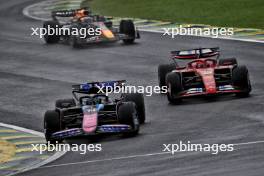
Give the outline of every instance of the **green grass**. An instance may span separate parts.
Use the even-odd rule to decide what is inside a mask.
[[[90,6],[94,12],[104,15],[107,15],[121,17],[135,17],[147,19],[152,19],[175,22],[184,23],[190,23],[207,24],[226,27],[236,27],[255,28],[259,28],[264,29],[264,0],[92,0],[88,0],[83,2],[82,6]]]

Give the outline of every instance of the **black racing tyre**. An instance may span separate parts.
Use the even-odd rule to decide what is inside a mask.
[[[136,31],[135,26],[132,20],[121,20],[119,28],[120,33],[128,35],[131,38],[129,39],[123,39],[123,42],[126,44],[130,44],[134,43],[134,41],[136,37]]]
[[[158,68],[158,77],[160,89],[162,86],[166,86],[166,75],[171,72],[175,69],[175,65],[173,64],[161,64],[163,65],[159,65]]]
[[[144,98],[143,94],[139,93],[125,93],[127,94],[122,94],[123,98],[123,101],[128,102],[133,102],[135,103],[138,116],[140,124],[146,123],[145,122],[145,107]]]
[[[118,111],[118,119],[120,123],[120,124],[124,124],[129,125],[132,127],[132,131],[124,133],[124,135],[129,136],[134,136],[138,134],[139,132],[139,121],[137,112],[136,107],[134,102],[124,102],[119,106]]]
[[[237,65],[238,63],[236,58],[228,58],[226,59],[221,59],[219,60],[219,64],[220,66],[229,65]]]
[[[183,87],[182,85],[181,78],[180,74],[175,72],[170,72],[172,73],[167,74],[166,79],[166,84],[168,89],[167,96],[168,99],[170,103],[175,104],[176,104],[180,103],[182,99],[179,96],[178,98],[178,94],[182,91],[183,91]]]
[[[58,35],[51,35],[45,34],[44,37],[45,42],[48,44],[54,44],[59,42],[60,38],[60,36]],[[43,28],[46,29],[47,32],[49,28],[54,30],[55,32],[56,28],[59,28],[60,26],[59,22],[55,21],[46,21],[45,23],[44,21]]]
[[[72,35],[69,37],[69,43],[72,48],[81,48],[82,46],[83,45],[79,42],[78,37],[80,36]]]
[[[62,99],[56,100],[55,105],[55,107],[60,109],[72,107],[76,106],[76,104],[74,100],[75,99],[70,98],[72,99]]]
[[[46,111],[44,115],[44,123],[45,135],[46,141],[52,143],[50,144],[55,144],[56,142],[57,141],[58,143],[62,142],[62,139],[59,140],[55,140],[51,138],[51,136],[52,134],[61,130],[60,127],[60,119],[59,112],[58,112],[54,110],[48,110],[50,111]]]
[[[251,85],[248,70],[246,66],[238,66],[234,68],[233,69],[232,74],[232,78],[233,86],[243,91],[241,92],[236,94],[237,96],[244,97],[249,96],[250,93],[252,88],[251,89]]]

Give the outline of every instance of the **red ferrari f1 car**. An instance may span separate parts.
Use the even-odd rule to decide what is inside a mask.
[[[246,66],[240,66],[235,58],[219,59],[220,53],[219,48],[200,48],[184,51],[173,51],[171,52],[174,63],[172,64],[159,65],[158,71],[159,83],[159,87],[167,86],[167,96],[170,103],[180,103],[183,98],[197,96],[205,96],[223,94],[235,94],[243,97],[248,96],[251,91],[251,85],[248,70]],[[188,61],[187,65],[180,66],[180,62],[184,62]]]

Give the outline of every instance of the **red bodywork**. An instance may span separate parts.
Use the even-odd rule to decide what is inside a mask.
[[[242,91],[233,87],[232,84],[229,84],[221,87],[217,85],[215,75],[215,70],[230,69],[230,77],[232,68],[236,65],[229,64],[231,63],[226,63],[223,65],[219,65],[217,59],[215,59],[216,55],[218,57],[220,52],[216,51],[215,52],[211,51],[213,52],[205,53],[201,58],[197,57],[197,54],[183,55],[179,55],[179,53],[178,52],[175,56],[173,53],[172,58],[173,59],[188,60],[192,60],[184,67],[176,67],[176,70],[173,70],[173,72],[181,73],[179,74],[182,75],[185,73],[194,73],[197,77],[198,80],[203,82],[203,87],[192,87],[191,89],[187,90],[186,89],[181,92],[180,92],[178,96],[183,97],[188,97],[202,95],[210,95],[228,93],[237,93]]]

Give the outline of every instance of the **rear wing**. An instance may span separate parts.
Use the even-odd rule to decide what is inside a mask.
[[[220,56],[220,52],[219,47],[214,47],[216,48],[201,48],[188,50],[176,51],[171,51],[171,55],[172,59],[193,59],[206,58],[215,56],[219,57]]]
[[[73,17],[78,16],[78,14],[83,16],[87,16],[91,13],[90,10],[89,10],[86,8],[81,8],[83,9],[78,9],[66,10],[62,10],[52,11],[51,14],[52,19],[56,20],[58,16],[59,17]]]
[[[110,89],[111,88],[113,89],[117,87],[123,87],[125,85],[126,81],[127,80],[119,80],[117,81],[96,82],[93,82],[81,84],[73,85],[72,88],[72,92],[75,93],[92,94],[97,94],[102,93],[99,91],[103,90],[105,92],[106,89]]]

